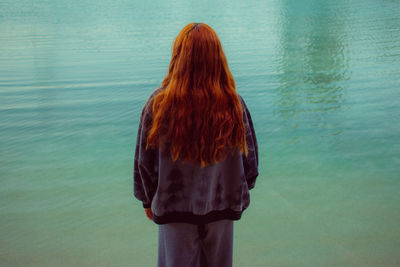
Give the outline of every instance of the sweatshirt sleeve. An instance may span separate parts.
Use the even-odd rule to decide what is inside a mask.
[[[258,169],[258,161],[259,163],[258,154],[258,145],[253,124],[251,116],[249,111],[242,97],[240,95],[239,98],[241,100],[243,111],[243,120],[245,125],[246,137],[246,141],[248,149],[248,153],[247,158],[243,152],[242,157],[245,175],[249,190],[250,189],[254,188],[256,180],[259,174]]]
[[[134,185],[134,196],[143,203],[143,208],[150,208],[152,200],[156,190],[158,181],[158,151],[152,148],[146,149],[146,142],[148,133],[152,124],[152,107],[151,103],[152,95],[144,107],[142,111],[139,125],[135,150],[134,163],[134,171],[133,175]]]

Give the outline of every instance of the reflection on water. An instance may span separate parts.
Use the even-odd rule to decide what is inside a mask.
[[[29,41],[31,45],[32,53],[32,71],[33,75],[32,80],[32,85],[38,88],[41,86],[52,86],[57,79],[56,73],[58,62],[56,47],[54,43],[56,39],[50,38],[43,38],[44,35],[54,36],[54,26],[50,25],[44,30],[40,27],[34,25],[29,28],[30,32],[26,32]],[[42,107],[38,111],[38,119],[40,123],[39,127],[44,131],[49,130],[47,126],[54,121],[54,111],[50,108],[43,108],[48,106],[57,101],[57,96],[59,92],[56,90],[39,90],[37,93],[37,101],[38,107]]]
[[[322,137],[330,135],[337,136],[343,131],[338,120],[332,120],[332,114],[341,110],[345,99],[346,82],[349,78],[348,63],[346,52],[346,40],[344,32],[347,23],[343,18],[346,10],[343,4],[339,10],[333,10],[323,3],[314,1],[312,5],[308,5],[295,1],[283,1],[282,5],[284,17],[281,21],[280,42],[279,80],[280,84],[275,90],[279,97],[275,104],[274,111],[280,115],[282,123],[289,132],[295,129],[308,129],[315,126]],[[294,134],[291,141],[298,142],[298,134]]]

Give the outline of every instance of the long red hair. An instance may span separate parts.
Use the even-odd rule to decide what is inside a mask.
[[[225,158],[227,154],[226,146],[231,147],[232,155],[237,147],[247,156],[245,129],[242,116],[242,109],[239,98],[235,89],[235,81],[229,69],[219,38],[211,27],[203,23],[190,23],[184,27],[174,41],[171,61],[168,72],[162,83],[163,90],[154,97],[152,106],[153,116],[153,122],[147,140],[147,147],[165,147],[162,145],[167,143],[173,162],[179,158],[183,161],[189,161],[200,163],[202,167]]]

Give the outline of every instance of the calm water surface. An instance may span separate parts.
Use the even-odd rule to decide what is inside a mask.
[[[251,205],[241,220],[235,223],[234,266],[400,266],[400,258],[400,1],[370,0],[306,1],[284,0],[256,1],[132,1],[122,0],[52,1],[2,0],[0,8],[0,266],[156,266],[158,226],[146,219],[141,204],[133,196],[133,157],[140,112],[149,95],[159,86],[167,70],[173,40],[183,26],[192,21],[208,23],[219,34],[240,94],[244,97],[252,114],[260,148],[260,175],[251,196]]]

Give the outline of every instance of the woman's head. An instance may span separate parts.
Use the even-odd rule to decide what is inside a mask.
[[[162,86],[167,86],[171,82],[183,80],[190,83],[187,87],[195,88],[205,86],[201,83],[213,83],[221,81],[235,86],[234,80],[229,70],[226,58],[219,39],[217,35],[211,27],[206,24],[200,23],[190,23],[184,27],[176,38],[173,46],[172,57],[169,68],[169,71],[163,82]],[[181,77],[185,77],[185,79],[178,79]]]
[[[242,114],[240,102],[235,90],[235,83],[227,63],[219,38],[211,27],[203,23],[190,23],[184,27],[176,38],[173,45],[172,56],[168,72],[162,83],[164,89],[153,99],[153,123],[148,135],[147,146],[162,147],[162,144],[166,144],[174,161],[180,158],[184,161],[197,162],[204,166],[212,162],[216,162],[226,157],[226,145],[234,151],[236,147],[247,154],[244,125],[242,119]]]

